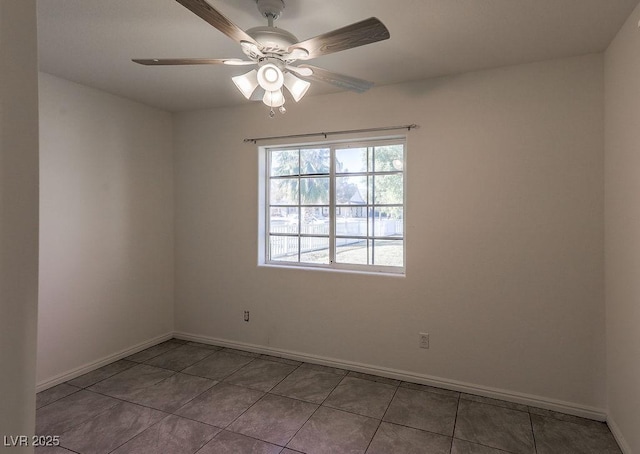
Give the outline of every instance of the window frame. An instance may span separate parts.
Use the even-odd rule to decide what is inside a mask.
[[[350,272],[396,275],[394,276],[406,276],[407,206],[407,135],[376,137],[314,142],[299,144],[267,145],[259,147],[259,192],[258,265],[270,267]],[[321,204],[303,204],[299,195],[297,205],[288,205],[299,209],[297,233],[275,235],[286,237],[297,236],[298,246],[298,261],[270,260],[270,237],[274,235],[271,231],[271,209],[283,204],[270,204],[271,180],[283,178],[297,177],[298,181],[305,178],[329,177],[328,221],[330,233],[317,235],[302,232],[302,208],[325,206]],[[337,178],[341,176],[374,178],[381,175],[402,175],[402,203],[382,204],[368,199],[364,205],[365,209],[381,206],[393,206],[402,208],[402,238],[375,236],[375,232],[369,232],[369,223],[375,224],[375,213],[371,220],[366,215],[367,235],[340,235],[336,233],[336,213],[338,209],[347,206],[337,202],[336,194]],[[367,242],[389,240],[402,242],[402,266],[394,266],[342,263],[336,262],[336,240],[344,237],[361,239]],[[403,170],[377,171],[374,166],[362,172],[336,172],[336,150],[379,147],[388,145],[403,145]],[[273,151],[318,149],[329,148],[329,174],[303,174],[299,167],[298,174],[271,176],[271,157]],[[329,263],[316,263],[300,262],[302,238],[325,237],[329,239]],[[374,248],[367,244],[367,256]]]

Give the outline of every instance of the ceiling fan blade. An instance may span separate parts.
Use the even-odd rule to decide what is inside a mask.
[[[246,42],[256,45],[261,50],[262,46],[240,28],[228,19],[204,0],[175,0],[179,3],[232,39],[239,43]]]
[[[373,16],[372,18],[367,19],[295,44],[289,47],[288,52],[292,52],[296,49],[302,49],[308,53],[308,56],[299,59],[310,59],[329,54],[365,45],[380,41],[385,40],[390,38],[390,33],[384,24]]]
[[[223,64],[235,66],[250,65],[255,65],[256,63],[252,61],[245,61],[237,59],[198,59],[190,58],[188,59],[132,59],[133,62],[143,65],[151,66],[162,65],[200,65]]]
[[[306,77],[313,75],[313,71],[312,69],[308,67],[304,68],[290,65],[286,65],[286,69],[292,72],[301,76]]]
[[[310,68],[314,73],[310,76],[303,76],[304,79],[323,82],[331,84],[347,90],[363,93],[372,87],[375,83],[361,79],[344,75],[313,66],[304,64],[306,65],[299,65],[299,68]]]

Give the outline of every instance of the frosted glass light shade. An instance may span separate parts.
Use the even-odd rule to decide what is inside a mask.
[[[264,96],[266,92],[264,89],[258,86],[249,99],[251,101],[263,101]]]
[[[284,84],[284,76],[282,72],[276,65],[270,63],[260,67],[257,73],[257,78],[259,85],[263,88],[268,92],[278,91]]]
[[[284,76],[284,84],[285,86],[291,94],[296,103],[305,95],[309,88],[311,84],[310,83],[299,78],[288,72]]]
[[[252,94],[258,86],[257,70],[253,70],[243,75],[232,77],[232,80],[241,93],[248,99],[251,99]]]
[[[281,90],[275,91],[266,91],[263,100],[264,104],[270,107],[278,107],[282,106],[285,102],[285,100]]]

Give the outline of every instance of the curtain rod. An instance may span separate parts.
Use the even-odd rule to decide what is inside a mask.
[[[361,133],[397,130],[405,129],[409,131],[420,127],[416,124],[407,125],[361,129],[325,132],[310,133],[291,135],[278,136],[255,138],[244,138],[245,143],[251,142],[255,144],[259,141],[282,139],[301,138],[319,136],[324,136],[325,140],[330,135]]]

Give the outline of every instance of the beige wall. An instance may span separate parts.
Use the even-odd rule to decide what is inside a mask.
[[[175,116],[176,240],[176,328],[179,332],[395,370],[421,378],[436,378],[560,405],[566,410],[605,411],[603,271],[603,55],[592,55],[378,88],[362,96],[350,93],[310,97],[271,121],[264,106],[257,103],[234,108],[184,113]],[[242,143],[246,137],[395,125],[416,122],[422,127],[408,134],[407,206],[407,274],[405,278],[257,267],[258,154],[256,145]],[[418,349],[419,331],[430,332],[431,349]],[[252,311],[251,323],[241,321],[244,309]]]
[[[605,91],[606,95],[605,118],[605,198],[606,202],[605,231],[606,257],[605,262],[606,292],[607,368],[607,393],[610,425],[629,454],[640,452],[640,348],[640,124],[640,31],[637,26],[640,19],[640,7],[638,5],[607,50],[605,56]]]
[[[33,434],[35,421],[35,381],[38,268],[38,102],[37,67],[36,10],[35,0],[1,0],[0,6],[0,254],[0,436]],[[16,453],[33,452],[33,448],[1,448]]]
[[[40,132],[41,154],[40,197],[41,205],[40,254],[40,292],[38,346],[38,383],[44,382],[173,330],[173,227],[172,120],[170,114],[42,73],[40,77]]]

